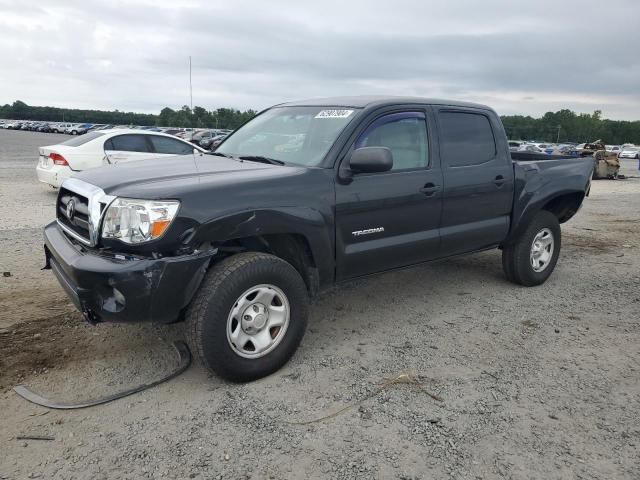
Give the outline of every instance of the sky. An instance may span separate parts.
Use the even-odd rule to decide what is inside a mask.
[[[189,55],[192,59],[193,104],[209,109],[224,107],[261,109],[277,103],[304,98],[364,94],[408,95],[479,102],[492,106],[501,114],[539,115],[564,108],[589,113],[599,109],[607,119],[640,120],[640,0],[500,0],[354,0],[290,1],[100,0],[0,0],[0,104],[21,100],[29,104],[157,113],[164,107],[178,108],[189,103]]]

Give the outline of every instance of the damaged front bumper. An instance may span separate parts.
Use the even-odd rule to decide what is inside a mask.
[[[209,251],[180,256],[155,259],[101,254],[75,244],[64,234],[56,222],[51,222],[44,231],[46,267],[51,269],[65,291],[87,321],[92,323],[105,322],[139,322],[170,323],[179,319],[182,312],[188,304],[202,281],[210,260],[215,251]]]

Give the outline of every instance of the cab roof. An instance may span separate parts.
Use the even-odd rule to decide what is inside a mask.
[[[276,106],[321,106],[344,107],[358,108],[379,107],[402,104],[422,104],[452,106],[477,108],[488,110],[493,110],[485,105],[475,103],[438,99],[420,97],[400,96],[381,96],[369,95],[367,96],[342,96],[310,99],[288,102]]]

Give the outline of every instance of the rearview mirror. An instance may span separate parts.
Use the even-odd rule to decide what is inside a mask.
[[[373,146],[371,147],[364,147],[356,149],[352,154],[349,163],[349,167],[353,172],[362,173],[372,173],[383,172],[391,170],[393,166],[393,156],[391,150],[386,147]]]

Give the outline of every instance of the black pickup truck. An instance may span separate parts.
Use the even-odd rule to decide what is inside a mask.
[[[589,192],[593,163],[582,159],[544,157],[538,161],[512,157],[500,118],[491,108],[475,104],[405,97],[356,97],[322,99],[283,104],[267,109],[225,139],[213,154],[197,154],[119,164],[86,171],[65,181],[57,197],[57,220],[44,227],[46,262],[88,322],[152,321],[164,324],[186,319],[188,343],[208,368],[231,380],[246,381],[274,372],[290,358],[301,341],[306,327],[309,297],[338,282],[465,253],[501,248],[503,268],[508,280],[527,287],[542,284],[551,274],[559,257],[561,239],[560,224],[572,218]]]

